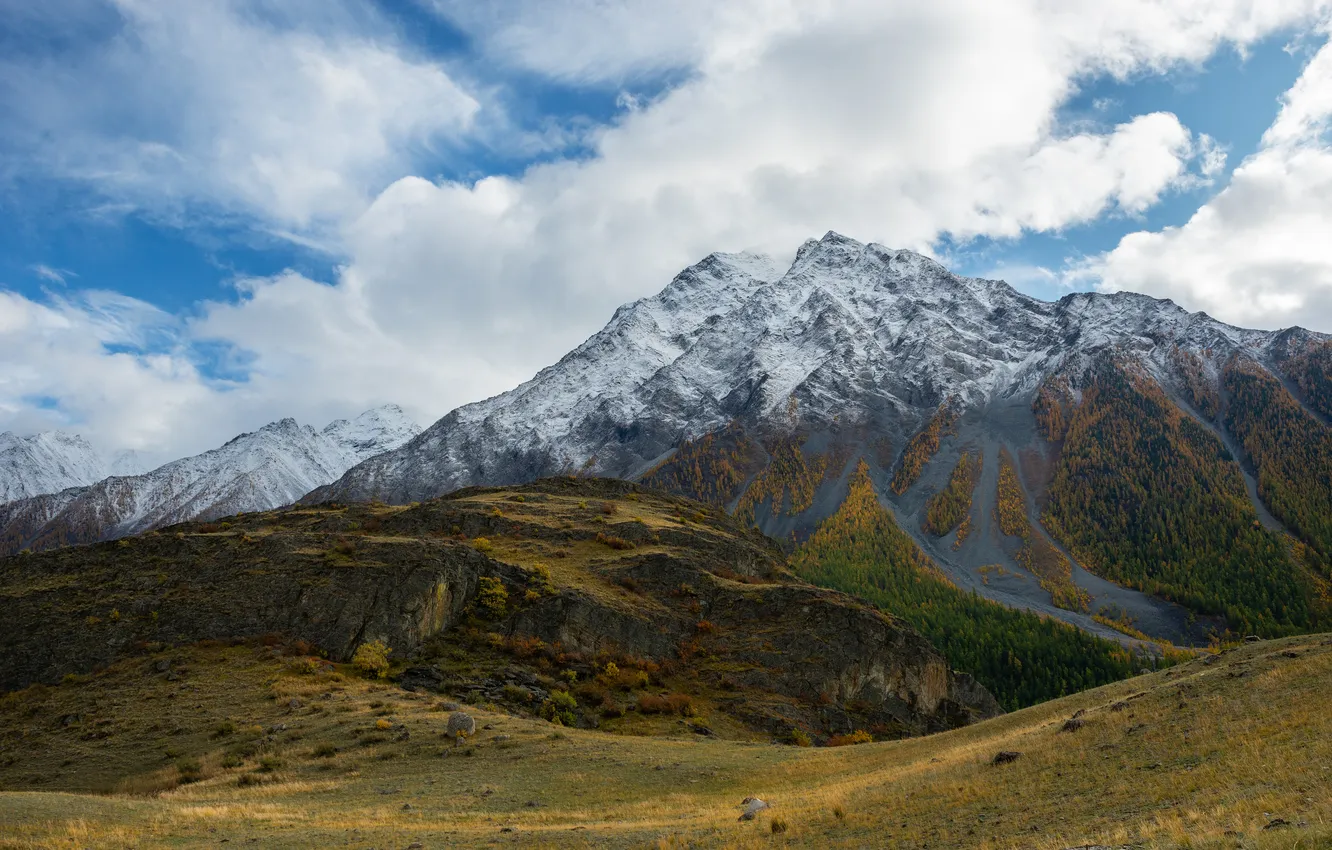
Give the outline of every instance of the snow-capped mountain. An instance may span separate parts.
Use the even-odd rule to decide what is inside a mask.
[[[52,431],[23,437],[7,432],[0,435],[0,504],[73,487],[89,485],[124,468],[125,463],[133,463],[133,457],[118,458],[109,463],[81,436]]]
[[[1131,354],[1148,371],[1168,378],[1174,348],[1219,355],[1238,350],[1261,362],[1270,362],[1280,341],[1305,331],[1267,332],[1238,329],[1165,301],[1130,293],[1076,293],[1052,303],[1025,296],[1001,281],[959,277],[923,255],[859,242],[832,232],[804,244],[785,272],[768,256],[714,254],[680,273],[661,293],[619,308],[606,327],[537,377],[502,395],[456,409],[405,445],[360,464],[307,499],[379,499],[404,503],[469,485],[510,483],[572,471],[634,478],[686,440],[720,429],[733,420],[758,431],[849,429],[886,436],[898,446],[947,398],[964,410],[1031,395],[1047,375],[1076,369],[1109,348]]]
[[[287,418],[239,436],[220,447],[196,456],[174,461],[142,475],[108,477],[90,486],[76,487],[0,506],[0,552],[115,538],[194,518],[209,519],[242,512],[265,510],[294,502],[307,492],[338,477],[350,467],[381,452],[397,448],[420,431],[395,404],[367,411],[353,420],[337,420],[320,431]]]

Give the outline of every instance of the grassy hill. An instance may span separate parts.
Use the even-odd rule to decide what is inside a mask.
[[[1332,764],[1332,722],[1324,702],[1332,675],[1332,641],[1319,635],[1256,643],[941,734],[893,742],[821,749],[703,738],[679,718],[640,718],[652,738],[562,727],[476,706],[477,733],[457,748],[445,733],[448,712],[442,698],[363,678],[344,665],[320,665],[314,672],[265,642],[180,648],[118,663],[97,676],[19,691],[0,700],[0,848],[263,846],[268,847],[750,847],[1065,848],[1085,845],[1212,848],[1310,848],[1332,846],[1332,802],[1326,793]],[[753,821],[737,821],[741,799],[754,794],[773,804]],[[990,764],[1001,750],[1022,753],[1012,764]],[[711,723],[715,711],[703,708],[690,722]],[[1062,731],[1075,716],[1081,728]]]

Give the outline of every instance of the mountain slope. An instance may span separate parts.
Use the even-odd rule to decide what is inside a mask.
[[[95,484],[0,505],[0,554],[116,538],[191,519],[209,519],[241,512],[264,510],[291,503],[310,490],[337,477],[349,467],[376,454],[397,447],[420,430],[394,405],[368,411],[352,421],[338,420],[319,431],[288,418],[236,438],[214,450],[172,462],[142,475],[106,478]]]
[[[513,391],[454,411],[401,447],[359,465],[305,500],[376,498],[403,503],[474,484],[502,484],[562,472],[628,477],[724,505],[777,538],[803,541],[843,503],[858,459],[869,462],[880,498],[927,555],[962,589],[1067,620],[1101,634],[1144,632],[1180,643],[1204,643],[1214,631],[1314,629],[1326,613],[1328,544],[1319,509],[1332,502],[1332,456],[1323,411],[1332,343],[1327,336],[1298,329],[1268,332],[1236,328],[1157,299],[1130,293],[1075,293],[1051,303],[1024,296],[1002,282],[958,277],[926,257],[829,234],[802,246],[786,272],[752,255],[713,255],[678,275],[659,295],[620,308],[607,326],[564,359]],[[1087,458],[1080,437],[1101,420],[1084,406],[1089,389],[1118,375],[1157,401],[1121,404],[1119,453],[1106,456],[1098,478],[1075,474]],[[1259,523],[1244,546],[1263,553],[1267,579],[1225,588],[1223,571],[1194,569],[1230,547],[1238,524]],[[980,465],[967,471],[973,497],[956,529],[930,532],[930,508],[965,454]],[[1144,487],[1155,522],[1170,538],[1105,548],[1122,531],[1120,510],[1144,518],[1133,487]],[[997,523],[1000,467],[1009,462],[1009,509],[1027,512],[1028,532],[1014,537]],[[1237,363],[1271,379],[1255,397],[1264,409],[1237,416]],[[1169,575],[1143,572],[1158,544],[1174,547]],[[1303,428],[1293,446],[1260,429],[1294,420]],[[1211,484],[1200,489],[1184,478],[1206,466]],[[1166,434],[1148,420],[1163,416],[1173,423]],[[1230,513],[1213,511],[1208,500],[1230,505]]]
[[[7,432],[0,435],[0,504],[73,487],[90,485],[108,474],[107,464],[82,437],[58,432],[44,432],[26,438]]]

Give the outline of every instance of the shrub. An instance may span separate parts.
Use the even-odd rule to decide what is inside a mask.
[[[558,722],[563,725],[570,726],[575,725],[577,704],[572,694],[566,691],[554,691],[549,698],[542,703],[538,714],[543,718],[551,722]]]
[[[259,770],[263,772],[272,772],[280,769],[283,765],[282,760],[278,757],[269,755],[261,758]]]
[[[472,547],[477,551],[483,554],[489,555],[494,549],[493,543],[486,537],[480,536],[473,539],[471,542]]]
[[[295,639],[286,645],[284,649],[285,654],[292,657],[309,656],[314,656],[318,654],[317,648],[310,642],[303,639]]]
[[[873,738],[868,732],[861,730],[857,730],[848,735],[836,735],[829,738],[826,745],[831,747],[862,744],[872,742]]]
[[[532,699],[532,693],[527,689],[518,685],[506,684],[502,690],[502,696],[505,700],[518,703],[529,703]]]
[[[352,664],[368,676],[379,678],[386,678],[390,666],[389,659],[392,649],[381,640],[375,640],[361,645],[354,654]]]
[[[246,773],[237,778],[237,787],[248,787],[258,785],[262,783],[262,778],[253,773]]]
[[[532,572],[529,579],[533,590],[540,594],[554,594],[556,591],[551,573],[548,567],[543,564],[537,564],[532,568]]]
[[[543,653],[547,648],[546,643],[539,638],[533,636],[529,637],[514,637],[508,643],[509,650],[518,658],[527,659]]]
[[[661,695],[643,694],[638,701],[638,712],[645,714],[679,714],[685,716],[693,716],[694,712],[691,697],[684,694],[673,693]]]
[[[336,747],[331,744],[326,743],[316,746],[312,751],[312,757],[319,758],[330,758],[336,755],[338,751]]]
[[[344,557],[351,557],[355,555],[356,551],[356,546],[354,542],[350,540],[340,540],[331,547],[330,552],[331,554]]]
[[[649,685],[649,675],[643,670],[620,670],[613,676],[606,675],[603,680],[608,686],[625,692],[645,688]]]
[[[789,735],[789,740],[791,744],[801,747],[808,747],[812,746],[812,741],[809,735],[804,730],[797,728],[793,728]]]
[[[619,579],[618,584],[626,590],[632,593],[641,595],[643,591],[641,587],[637,581],[631,577],[626,576]]]
[[[600,507],[600,512],[605,515],[613,515],[617,512],[618,507],[615,503],[607,501],[602,503]]]
[[[375,728],[382,730],[387,730],[392,727],[392,723],[386,719],[382,718],[377,720],[375,724]]]
[[[508,603],[508,594],[501,580],[494,577],[484,576],[479,578],[479,588],[476,603],[479,610],[482,614],[492,619],[498,619],[505,614]]]
[[[302,658],[289,663],[288,668],[291,672],[303,675],[312,675],[317,673],[321,670],[322,666],[319,660],[315,658]]]
[[[701,620],[696,623],[696,629],[699,634],[715,634],[718,630],[718,626],[707,620]]]
[[[236,729],[235,725],[230,721],[223,721],[216,726],[212,733],[212,738],[220,738],[229,736],[235,733]]]
[[[595,539],[599,543],[615,550],[629,550],[634,548],[634,544],[631,542],[622,538],[598,532]]]
[[[197,782],[202,778],[202,767],[199,761],[195,759],[183,759],[175,764],[180,775],[180,782],[185,783]]]
[[[778,818],[774,818],[770,823],[770,830],[772,834],[780,834],[785,833],[788,829],[787,823],[784,819]]]

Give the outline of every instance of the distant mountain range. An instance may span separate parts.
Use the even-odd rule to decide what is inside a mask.
[[[555,474],[594,474],[635,479],[727,506],[778,538],[802,540],[841,505],[860,459],[895,519],[953,582],[1009,604],[1045,611],[1106,635],[1135,631],[1192,642],[1217,629],[1281,632],[1307,629],[1321,614],[1332,549],[1332,443],[1327,425],[1332,347],[1328,336],[1299,329],[1271,332],[1237,328],[1145,295],[1074,293],[1052,303],[1025,296],[1003,282],[960,277],[924,256],[830,234],[803,244],[788,268],[765,256],[714,254],[680,273],[661,293],[620,308],[604,329],[527,383],[491,399],[457,409],[397,449],[367,459],[306,501],[379,499],[402,504],[467,486],[515,483]]]
[[[80,438],[44,434],[26,441],[10,440],[40,462],[23,468],[9,478],[30,488],[49,487],[67,480],[84,484],[0,504],[0,553],[118,538],[190,519],[210,519],[242,512],[265,510],[292,503],[315,487],[333,480],[354,464],[404,443],[421,430],[394,404],[367,411],[353,420],[337,420],[319,431],[288,418],[237,437],[217,449],[172,462],[144,474],[108,476],[90,484],[85,481],[99,470],[95,456]]]
[[[109,459],[101,455],[81,436],[52,431],[24,437],[8,432],[0,434],[0,504],[73,487],[88,485],[112,475],[132,475],[144,471],[138,456],[132,451],[121,452]]]

